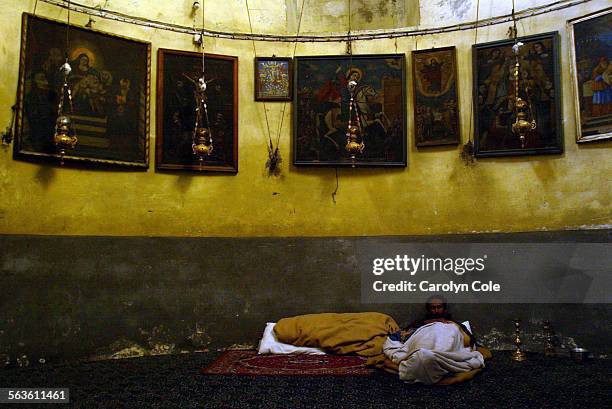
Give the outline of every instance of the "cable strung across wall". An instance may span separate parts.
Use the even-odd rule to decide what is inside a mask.
[[[131,24],[192,35],[199,34],[210,37],[240,40],[280,42],[345,42],[349,40],[349,36],[345,33],[334,35],[286,35],[254,33],[228,32],[211,30],[197,31],[192,27],[148,19],[143,17],[133,16],[118,12],[97,7],[89,6],[73,2],[69,5],[65,0],[41,0],[39,1],[88,15]],[[365,30],[352,33],[350,37],[351,41],[382,39],[436,34],[467,30],[512,22],[512,14],[492,17],[475,22],[469,22],[440,27],[419,29],[405,28],[382,30]],[[593,0],[559,0],[547,4],[522,10],[515,13],[516,21],[569,8],[592,1]]]

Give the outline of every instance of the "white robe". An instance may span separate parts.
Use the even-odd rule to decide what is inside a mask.
[[[405,343],[394,341],[388,338],[383,346],[383,351],[387,357],[399,366],[399,378],[409,383],[420,382],[426,384],[435,384],[448,373],[464,372],[484,367],[484,359],[481,353],[464,346],[464,338],[462,333],[456,325],[451,323],[434,322],[418,328]]]

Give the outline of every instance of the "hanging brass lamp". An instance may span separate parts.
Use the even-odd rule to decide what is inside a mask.
[[[192,136],[192,152],[198,159],[201,167],[204,160],[212,154],[214,148],[213,143],[212,131],[210,125],[207,107],[207,98],[206,94],[207,86],[205,75],[205,59],[204,36],[205,14],[205,1],[202,7],[202,32],[200,36],[200,44],[202,55],[202,75],[197,81],[195,94],[196,100],[196,110],[194,130]],[[200,7],[199,2],[193,2],[193,12],[195,13]]]
[[[196,117],[192,140],[192,149],[193,153],[201,163],[204,159],[212,154],[213,150],[213,145],[212,134],[209,126],[205,91],[206,91],[206,84],[204,76],[203,76],[198,80],[196,94],[197,99],[196,104]],[[204,126],[203,122],[204,118],[206,121],[206,126]]]
[[[69,59],[68,55],[69,51],[70,10],[71,5],[69,0],[68,5],[67,23],[66,27],[65,62],[59,69],[63,76],[63,82],[60,93],[60,97],[58,105],[57,116],[53,140],[54,144],[59,151],[60,159],[60,165],[64,164],[64,157],[67,149],[74,149],[78,142],[75,127],[71,117],[68,114],[73,112],[72,96],[72,92],[70,88],[68,78],[72,71],[72,68],[69,63]],[[68,97],[69,113],[65,110],[65,100],[66,94]]]
[[[524,44],[518,41],[516,22],[514,7],[514,0],[513,2],[512,16],[513,20],[513,26],[511,30],[514,41],[512,49],[515,56],[514,82],[515,88],[515,101],[514,105],[515,117],[515,121],[512,125],[512,132],[519,137],[521,148],[525,148],[526,142],[526,136],[528,132],[536,129],[537,125],[535,119],[529,121],[530,109],[528,102],[519,96],[520,70],[520,49]],[[528,97],[527,92],[525,92],[527,99]]]
[[[516,98],[515,104],[516,114],[516,119],[512,126],[512,130],[514,134],[518,135],[521,143],[521,148],[525,148],[526,135],[530,130],[535,130],[537,126],[536,122],[532,119],[530,122],[528,119],[528,115],[529,107],[527,102],[521,98]]]
[[[70,110],[72,113],[72,93],[68,83],[68,77],[72,70],[67,58],[66,57],[66,62],[59,68],[64,75],[64,81],[61,89],[61,93],[58,108],[58,113],[53,140],[54,143],[60,154],[60,165],[63,165],[63,160],[67,149],[74,149],[78,143],[78,139],[76,135],[76,131],[71,117],[66,113],[64,108],[65,102],[65,97],[67,94]]]
[[[346,152],[350,155],[352,166],[355,167],[356,160],[356,156],[362,153],[365,148],[364,137],[364,132],[362,128],[359,113],[358,106],[355,100],[356,92],[358,84],[356,80],[351,77],[350,73],[353,68],[352,50],[351,25],[351,0],[348,0],[348,14],[347,53],[350,57],[349,64],[347,89],[349,93],[349,110],[346,137],[347,135],[347,141],[345,148]]]
[[[359,115],[358,107],[355,101],[355,91],[357,87],[357,82],[354,80],[350,80],[347,85],[350,96],[349,105],[349,112],[347,130],[346,134],[347,138],[347,142],[345,148],[350,156],[352,162],[352,166],[355,167],[356,155],[361,154],[365,148],[365,145],[363,137],[363,130],[361,127],[361,123]],[[353,110],[354,112],[354,122],[353,119]]]

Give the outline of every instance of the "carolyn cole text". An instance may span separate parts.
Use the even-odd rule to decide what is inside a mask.
[[[492,281],[485,283],[477,280],[472,282],[471,284],[463,283],[456,283],[452,281],[445,283],[431,283],[427,281],[422,281],[418,283],[404,280],[396,283],[384,283],[381,281],[373,281],[373,288],[375,292],[414,292],[418,291],[427,292],[438,292],[453,293],[457,294],[463,292],[467,292],[471,291],[478,292],[501,292],[501,285]]]

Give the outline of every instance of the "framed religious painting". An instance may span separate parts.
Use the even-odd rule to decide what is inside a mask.
[[[294,165],[323,166],[368,166],[401,167],[407,166],[405,72],[405,58],[403,54],[357,55],[296,57],[295,63],[293,138]],[[355,131],[356,142],[360,149],[357,153],[347,151],[349,118]]]
[[[21,45],[16,132],[14,147],[14,158],[24,160],[50,160],[59,162],[105,165],[115,165],[139,168],[148,168],[150,81],[150,43],[139,41],[71,25],[68,30],[66,24],[24,13]],[[66,149],[62,159],[54,143],[59,104],[64,94],[63,115],[69,117],[71,136],[76,136],[77,142],[74,148]],[[66,81],[71,93],[72,104],[67,91],[63,92],[64,76],[60,70],[66,55],[72,69]]]
[[[605,10],[569,21],[568,31],[570,38],[570,60],[574,93],[577,131],[576,129],[576,139],[578,143],[604,140],[612,138],[612,7]]]
[[[292,59],[281,57],[255,57],[255,101],[291,101],[292,97],[292,78],[293,74],[292,67]]]
[[[460,140],[456,55],[455,47],[450,47],[416,51],[412,51],[412,64],[414,91],[415,142],[417,147],[458,144]]]
[[[551,154],[559,154],[563,152],[563,129],[561,119],[561,95],[559,53],[559,36],[557,32],[552,32],[517,39],[524,44],[519,51],[520,72],[518,85],[515,80],[515,55],[512,50],[514,40],[506,40],[473,45],[473,85],[475,132],[475,157]],[[526,132],[523,140],[511,130],[516,117],[517,84],[518,86],[518,96],[528,104],[521,113],[526,113],[528,122],[532,123],[532,128]]]
[[[206,89],[204,95],[204,111],[200,117],[196,113],[198,93],[196,88],[202,75],[203,58],[201,53],[166,49],[158,49],[156,168],[162,170],[188,170],[195,171],[236,173],[238,169],[238,58],[233,56],[206,54],[204,60]],[[210,144],[212,148],[208,155],[199,156],[194,153],[193,146],[197,143],[196,126],[196,119],[209,130]]]

